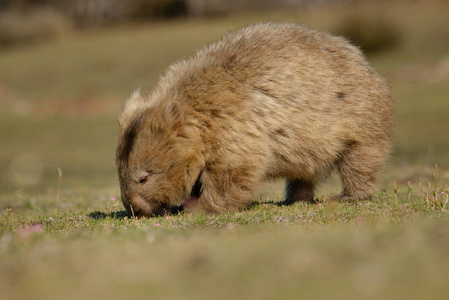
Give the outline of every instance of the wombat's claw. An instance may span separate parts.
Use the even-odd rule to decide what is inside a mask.
[[[313,198],[311,202],[308,203],[315,204],[320,204],[324,203],[324,201],[318,198],[314,199]]]

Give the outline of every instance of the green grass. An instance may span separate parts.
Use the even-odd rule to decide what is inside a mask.
[[[317,299],[396,299],[404,297],[416,299],[443,299],[448,290],[446,272],[449,262],[446,257],[449,244],[449,221],[445,212],[429,208],[423,199],[414,194],[410,202],[404,195],[396,206],[393,199],[382,195],[373,202],[363,202],[356,205],[342,204],[326,204],[319,205],[299,204],[285,208],[262,203],[244,212],[218,215],[188,214],[136,220],[117,213],[122,205],[106,198],[99,207],[84,206],[83,208],[55,210],[51,208],[46,212],[11,213],[1,219],[3,233],[0,239],[0,288],[5,299],[78,299],[82,297],[119,299],[125,297],[146,297],[168,299],[271,299],[275,298],[288,299],[306,298]],[[32,233],[30,227],[41,223],[41,232]]]
[[[354,9],[327,9],[320,11],[239,15],[213,20],[183,20],[79,32],[41,44],[2,51],[0,57],[0,299],[156,298],[180,299],[444,299],[449,291],[447,281],[449,236],[447,206],[449,179],[449,108],[447,79],[431,80],[424,75],[413,80],[395,75],[400,68],[418,64],[430,72],[447,54],[449,4],[407,5],[390,4],[386,6],[354,8],[365,14],[381,14],[399,28],[402,35],[401,43],[391,50],[370,56],[371,63],[391,81],[396,107],[395,149],[374,200],[355,204],[328,203],[326,199],[341,189],[335,174],[316,194],[324,201],[320,205],[298,204],[283,208],[268,202],[283,199],[282,181],[263,184],[255,196],[256,205],[241,212],[217,215],[197,214],[180,214],[148,219],[134,219],[122,210],[114,162],[114,155],[117,132],[116,118],[123,102],[135,88],[149,91],[169,63],[189,54],[233,28],[263,20],[281,20],[305,22],[313,27],[332,30]],[[61,187],[58,188],[58,168],[62,170]],[[433,177],[438,162],[438,181]]]

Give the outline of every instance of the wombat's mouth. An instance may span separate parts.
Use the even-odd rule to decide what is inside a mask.
[[[192,209],[198,205],[198,201],[201,195],[202,191],[202,183],[200,179],[201,175],[200,173],[195,183],[189,196],[186,198],[184,200],[180,207],[183,210],[188,210]]]

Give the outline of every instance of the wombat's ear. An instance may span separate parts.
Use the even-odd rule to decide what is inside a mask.
[[[181,125],[183,121],[184,117],[181,108],[180,104],[177,102],[172,102],[166,106],[163,117],[164,121],[168,124],[171,124],[176,127]]]

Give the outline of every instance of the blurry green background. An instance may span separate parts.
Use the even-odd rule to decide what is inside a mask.
[[[20,203],[21,199],[38,195],[54,195],[58,184],[58,167],[63,171],[62,186],[65,191],[94,188],[109,188],[118,195],[114,156],[117,133],[116,118],[124,102],[135,89],[151,90],[161,73],[173,62],[187,56],[231,30],[252,23],[263,21],[286,21],[297,22],[345,36],[364,50],[370,61],[390,82],[396,103],[395,152],[388,165],[381,188],[391,189],[393,177],[400,182],[418,181],[431,175],[435,162],[439,164],[442,178],[449,178],[449,114],[449,1],[440,0],[392,1],[315,1],[311,0],[285,1],[253,0],[240,1],[170,0],[135,0],[129,1],[107,0],[2,0],[0,4],[0,208]]]

